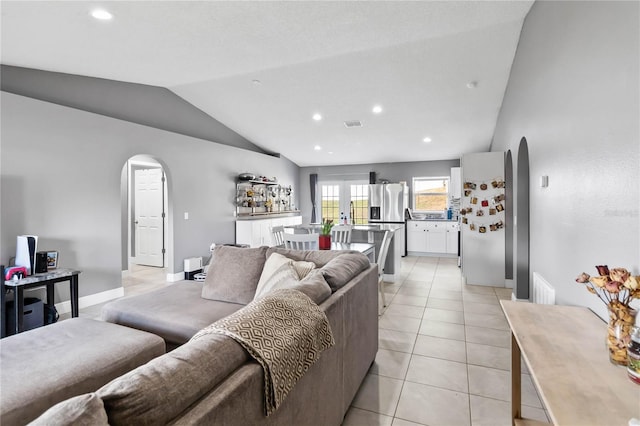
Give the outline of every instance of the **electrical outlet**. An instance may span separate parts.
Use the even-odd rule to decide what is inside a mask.
[[[188,220],[189,218],[189,214],[188,212],[184,212],[184,220]]]

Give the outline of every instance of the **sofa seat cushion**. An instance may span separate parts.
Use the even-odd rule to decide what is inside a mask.
[[[0,377],[0,386],[2,393],[0,400],[0,424],[24,424],[34,419],[56,403],[84,393],[93,392],[113,379],[165,353],[165,344],[161,338],[152,334],[104,322],[82,318],[73,318],[5,338],[0,344],[0,363],[2,370]]]
[[[201,294],[203,298],[213,300],[232,303],[247,304],[253,300],[256,290],[266,259],[265,253],[268,247],[250,248],[241,248],[229,246],[217,246],[214,251]]]
[[[225,317],[243,307],[245,305],[209,300],[201,297],[203,283],[194,281],[184,281],[175,283],[154,291],[141,295],[118,299],[107,304],[102,309],[102,318],[107,321],[150,332],[162,337],[166,342],[169,350],[187,342],[196,332],[221,318]]]
[[[112,381],[97,391],[98,396],[103,400],[110,424],[155,425],[167,424],[204,395],[218,386],[237,369],[249,360],[247,352],[237,343],[228,336],[209,334],[182,346]]]

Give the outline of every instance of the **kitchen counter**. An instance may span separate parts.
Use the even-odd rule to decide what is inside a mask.
[[[425,221],[432,222],[458,222],[458,220],[456,219],[415,219],[415,218],[408,221],[423,222],[427,222]]]
[[[378,255],[385,232],[389,231],[392,237],[388,251],[385,266],[385,274],[384,279],[388,282],[394,282],[399,279],[401,267],[400,258],[404,256],[405,248],[405,224],[374,224],[353,225],[352,229],[351,240],[354,243],[366,243],[375,245],[375,254]],[[315,233],[319,233],[321,228],[321,224],[300,224],[285,226],[285,228],[292,229],[294,233],[306,233],[310,231]]]
[[[239,214],[236,216],[236,220],[250,220],[270,218],[290,217],[295,216],[300,216],[300,211],[284,211],[280,212],[261,212],[245,214]]]
[[[353,231],[376,232],[376,233],[388,231],[395,232],[399,230],[403,229],[404,225],[400,224],[365,224],[361,225],[354,225],[352,228]],[[302,224],[298,225],[285,226],[286,228],[301,229],[307,231],[307,230],[320,231],[321,225],[319,224]]]
[[[365,231],[372,232],[381,232],[388,231],[395,232],[399,230],[403,229],[404,225],[400,224],[370,224],[366,225],[354,225],[353,230]]]

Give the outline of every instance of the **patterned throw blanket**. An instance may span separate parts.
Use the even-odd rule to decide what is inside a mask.
[[[267,417],[279,407],[288,393],[308,369],[319,359],[321,352],[335,344],[329,322],[324,312],[308,297],[299,291],[290,289],[282,289],[273,291],[261,298],[250,303],[243,308],[199,331],[191,340],[197,339],[207,334],[213,333],[227,335],[240,343],[263,368],[265,379],[265,407]]]

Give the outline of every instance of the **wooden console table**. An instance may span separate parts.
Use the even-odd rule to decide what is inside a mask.
[[[555,305],[542,305],[519,302],[501,301],[502,308],[509,323],[512,333],[511,349],[512,355],[512,414],[515,425],[541,423],[521,418],[521,355],[524,360],[554,425],[615,425],[626,426],[631,418],[640,419],[640,387],[628,380],[626,368],[610,364],[605,343],[607,324],[587,308]]]
[[[47,304],[53,306],[55,301],[55,283],[69,281],[70,289],[70,293],[71,311],[72,317],[78,317],[79,313],[78,298],[78,275],[82,272],[74,269],[57,269],[45,273],[35,274],[19,280],[13,280],[5,281],[2,287],[0,305],[2,308],[2,313],[0,316],[0,337],[6,337],[5,292],[7,288],[12,290],[14,298],[15,334],[22,332],[24,328],[23,322],[24,318],[24,290],[36,287],[46,286]]]

